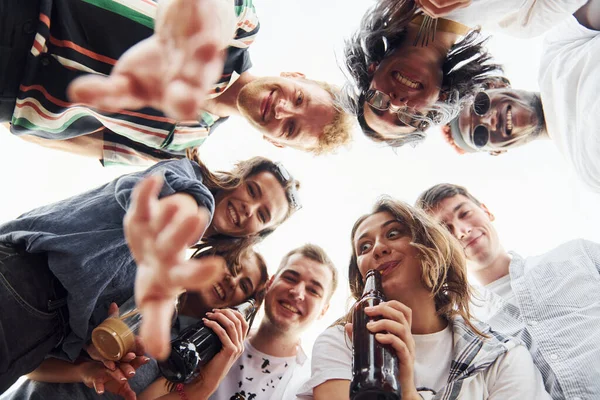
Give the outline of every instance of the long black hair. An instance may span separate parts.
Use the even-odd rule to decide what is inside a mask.
[[[417,14],[418,7],[413,0],[381,0],[363,16],[358,31],[346,41],[344,50],[345,66],[349,81],[343,89],[340,103],[345,110],[357,116],[358,121],[365,135],[378,142],[384,142],[393,147],[399,147],[409,143],[416,143],[424,139],[425,133],[419,130],[390,139],[384,139],[367,124],[362,114],[366,93],[370,86],[373,74],[368,68],[373,63],[378,64],[391,53],[403,44],[407,35],[407,26]],[[495,63],[485,47],[488,38],[483,37],[478,29],[473,29],[461,40],[452,46],[442,67],[443,77],[440,98],[445,99],[436,103],[433,108],[436,116],[427,122],[437,125],[446,124],[458,114],[461,100],[477,91],[490,73],[501,71],[502,67]]]

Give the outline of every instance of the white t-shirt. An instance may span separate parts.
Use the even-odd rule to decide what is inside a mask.
[[[546,35],[545,46],[540,65],[539,82],[541,96],[548,133],[559,149],[574,166],[577,173],[592,190],[600,193],[600,99],[599,95],[600,85],[600,32],[591,30],[582,26],[572,16]]]
[[[247,339],[244,344],[245,348],[244,352],[231,368],[229,372],[222,381],[217,390],[209,399],[218,400],[244,399],[249,400],[270,400],[295,399],[295,395],[299,386],[306,380],[310,373],[310,363],[301,347],[299,345],[297,355],[290,357],[274,357],[256,350]]]
[[[484,371],[465,378],[457,398],[463,400],[517,400],[526,399],[535,400],[540,399],[549,400],[550,396],[543,390],[543,384],[540,373],[534,366],[530,355],[524,346],[518,345],[497,358],[495,362]],[[338,379],[352,381],[352,351],[350,342],[341,326],[335,326],[329,328],[318,337],[313,347],[312,366],[312,374],[310,379],[301,386],[298,397],[304,399],[313,399],[312,389],[329,380]],[[427,388],[439,386],[440,382],[447,381],[449,370],[446,353],[434,355],[432,351],[428,357],[434,357],[438,362],[431,361],[430,372],[423,371],[415,373],[417,388],[424,399],[434,398],[432,390]],[[453,341],[446,331],[447,329],[452,337],[452,329],[448,328],[443,331],[430,335],[422,335],[442,341]],[[448,344],[432,344],[442,351],[448,351]],[[450,358],[454,353],[454,349],[450,347]],[[419,342],[424,343],[428,338]],[[419,368],[424,367],[424,362]]]
[[[587,0],[473,0],[468,7],[456,10],[450,13],[446,18],[459,22],[471,27],[479,25],[491,30],[499,30],[504,33],[523,38],[529,38],[539,35],[552,28],[569,16],[586,3]]]

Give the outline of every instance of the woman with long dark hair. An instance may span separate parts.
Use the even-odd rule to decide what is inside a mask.
[[[345,65],[350,79],[340,100],[345,108],[356,116],[363,131],[370,139],[396,147],[421,141],[429,127],[446,123],[456,116],[460,108],[460,100],[474,92],[490,73],[501,69],[492,59],[485,46],[486,40],[478,30],[451,20],[439,19],[436,24],[427,24],[416,3],[411,0],[380,0],[363,17],[358,31],[345,43]]]
[[[352,252],[349,268],[349,282],[352,296],[357,300],[362,296],[366,272],[375,269],[381,273],[384,294],[388,301],[364,309],[368,316],[377,318],[366,326],[378,342],[391,347],[399,359],[399,377],[403,400],[444,399],[550,399],[545,391],[540,373],[535,367],[527,349],[516,341],[491,330],[489,326],[472,321],[469,309],[471,291],[467,281],[465,256],[459,244],[446,230],[421,211],[397,200],[385,199],[378,202],[371,213],[358,219],[351,232]],[[350,382],[352,378],[352,354],[351,343],[352,321],[350,312],[320,335],[313,348],[312,376],[301,389],[300,396],[329,400],[348,399]]]

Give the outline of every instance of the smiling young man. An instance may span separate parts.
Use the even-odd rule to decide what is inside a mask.
[[[310,363],[300,345],[301,334],[314,322],[322,317],[328,309],[330,300],[337,286],[337,270],[322,248],[315,245],[307,244],[288,253],[282,260],[279,268],[268,284],[264,305],[265,315],[257,330],[249,334],[245,344],[245,351],[233,365],[215,393],[209,398],[213,400],[250,399],[273,399],[282,400],[295,399],[297,389],[310,375]]]
[[[538,139],[551,139],[572,165],[579,176],[593,191],[600,192],[600,137],[598,133],[600,122],[600,104],[597,91],[600,86],[600,77],[595,66],[600,62],[600,11],[600,0],[591,0],[574,14],[547,34],[539,72],[540,92],[531,92],[504,87],[496,87],[477,94],[469,106],[465,107],[445,132],[446,138],[460,153],[483,151],[496,155]]]
[[[162,159],[183,157],[187,149],[200,146],[217,126],[231,116],[242,115],[272,143],[317,153],[327,152],[349,141],[351,120],[333,104],[339,90],[327,84],[306,79],[301,73],[283,73],[279,76],[262,78],[251,75],[249,48],[258,33],[260,26],[252,1],[214,0],[172,0],[156,2],[145,0],[104,1],[96,0],[30,0],[17,3],[1,0],[14,20],[0,27],[1,69],[9,71],[0,78],[0,121],[11,121],[11,132],[31,142],[100,159],[104,165],[117,164],[148,165]]]
[[[508,253],[503,247],[493,224],[494,215],[463,187],[451,184],[438,184],[422,193],[417,200],[417,205],[433,216],[455,236],[463,247],[468,261],[469,272],[483,287],[480,292],[483,303],[475,300],[476,305],[481,306],[478,317],[491,325],[494,329],[521,339],[527,346],[544,379],[546,389],[554,399],[600,399],[600,348],[596,340],[600,332],[600,245],[580,239],[566,243],[540,256],[524,258],[513,252]]]

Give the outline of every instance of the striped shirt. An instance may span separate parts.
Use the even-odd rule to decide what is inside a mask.
[[[546,389],[554,399],[600,399],[600,245],[584,240],[576,240],[564,244],[553,250],[540,256],[524,259],[513,252],[510,267],[510,286],[515,299],[505,298],[487,289],[481,289],[482,306],[477,311],[477,316],[489,323],[493,328],[522,340],[531,352],[534,362],[541,372],[545,382]]]
[[[118,164],[147,165],[162,159],[179,158],[185,155],[185,149],[202,145],[212,129],[225,119],[206,112],[201,113],[198,121],[176,121],[151,108],[128,110],[112,113],[70,102],[65,91],[72,80],[84,74],[93,73],[108,75],[119,58],[125,51],[153,34],[156,3],[152,0],[40,0],[40,12],[36,35],[25,68],[24,77],[21,82],[12,121],[11,131],[18,135],[33,135],[48,139],[66,139],[97,132],[104,133],[103,160],[104,165]],[[252,0],[234,0],[237,19],[237,29],[228,49],[227,58],[221,79],[212,87],[209,98],[217,97],[251,66],[248,49],[260,28]]]

